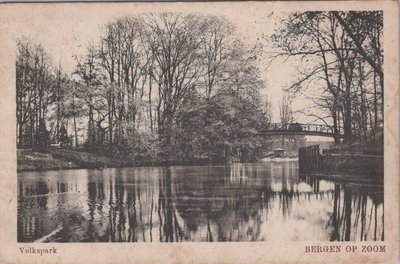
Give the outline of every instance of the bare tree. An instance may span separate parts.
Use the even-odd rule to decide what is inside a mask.
[[[293,113],[291,104],[291,100],[288,94],[284,94],[281,99],[279,108],[280,112],[280,118],[281,122],[283,125],[287,125],[293,122]]]
[[[146,24],[147,30],[144,37],[146,45],[149,46],[154,57],[154,62],[156,66],[152,72],[153,78],[158,87],[158,104],[157,108],[158,128],[159,134],[166,148],[170,148],[175,113],[180,106],[184,97],[190,89],[194,89],[197,81],[201,75],[199,71],[199,51],[201,43],[199,36],[202,31],[203,24],[200,18],[195,15],[186,15],[178,14],[164,13],[157,16],[153,15],[149,17]]]
[[[264,105],[264,109],[266,121],[267,125],[269,123],[271,123],[272,119],[273,116],[271,115],[273,114],[272,111],[272,102],[269,96],[266,96],[265,98]]]
[[[320,87],[320,96],[314,100],[319,102],[318,107],[329,112],[336,135],[342,126],[345,137],[345,142],[349,143],[360,138],[357,132],[357,126],[368,127],[355,120],[360,118],[367,122],[375,122],[375,126],[370,123],[369,127],[376,127],[378,122],[378,116],[383,116],[383,112],[379,113],[378,107],[367,107],[369,101],[374,102],[370,106],[384,104],[379,94],[383,92],[383,75],[380,70],[383,60],[381,46],[382,12],[311,12],[291,14],[288,19],[283,21],[282,28],[272,37],[276,47],[283,51],[273,55],[273,59],[277,56],[298,56],[303,63],[299,72],[301,77],[293,84],[292,89],[296,92],[307,90],[310,86]],[[380,78],[380,89],[377,89],[377,83],[372,82],[373,76]],[[366,117],[368,115],[376,115],[375,119]],[[361,103],[356,103],[361,96]]]
[[[48,106],[51,102],[51,98],[52,74],[50,68],[51,64],[51,60],[41,45],[36,44],[27,39],[20,39],[17,44],[18,51],[16,65],[16,80],[17,120],[18,147],[22,148],[27,147],[35,147],[38,143],[36,137],[40,122],[42,128],[46,128],[44,123]]]

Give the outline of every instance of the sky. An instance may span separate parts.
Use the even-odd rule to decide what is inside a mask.
[[[26,20],[19,20],[18,32],[17,36],[26,36],[33,41],[41,43],[52,58],[55,64],[60,63],[67,72],[72,72],[75,65],[74,55],[83,55],[90,42],[98,43],[104,24],[119,17],[141,13],[148,12],[148,6],[137,4],[124,8],[118,5],[111,5],[107,8],[80,8],[76,3],[74,8],[67,4],[63,9],[57,8],[50,8],[38,11],[26,10]],[[268,40],[273,33],[284,13],[260,8],[255,5],[240,9],[231,4],[228,8],[208,8],[212,5],[205,6],[205,3],[197,3],[201,8],[196,9],[196,13],[212,14],[224,16],[236,27],[243,40],[249,47],[260,41],[264,44],[264,55],[271,51]],[[279,103],[283,93],[283,89],[288,87],[296,78],[296,60],[286,61],[282,59],[275,60],[267,69],[267,56],[259,64],[266,87],[261,92],[264,99],[267,95],[272,100],[273,122],[279,122]],[[190,6],[177,3],[173,5],[152,5],[154,12],[179,10],[184,13],[190,13],[195,11]],[[293,110],[307,108],[310,102],[296,99],[293,103]],[[296,121],[303,123],[311,122],[310,119],[300,115],[295,115]]]

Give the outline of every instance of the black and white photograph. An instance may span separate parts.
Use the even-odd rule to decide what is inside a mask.
[[[400,41],[399,6],[394,0],[318,1],[208,1],[58,2],[0,2],[0,263],[89,264],[105,263],[171,264],[352,263],[399,263],[400,226]]]
[[[318,11],[246,10],[236,13],[197,10],[140,12],[128,8],[122,13],[102,13],[92,19],[71,15],[71,19],[48,16],[45,21],[31,20],[32,26],[18,32],[15,48],[15,92],[17,183],[17,243],[71,242],[229,242],[342,241],[385,241],[384,202],[384,12],[380,10],[345,11],[341,10]]]

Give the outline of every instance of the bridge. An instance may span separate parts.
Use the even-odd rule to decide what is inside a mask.
[[[343,133],[334,133],[334,130],[332,126],[315,124],[307,124],[291,123],[287,124],[277,123],[271,123],[266,126],[259,131],[259,135],[301,135],[320,136],[336,138],[341,138],[345,137]]]

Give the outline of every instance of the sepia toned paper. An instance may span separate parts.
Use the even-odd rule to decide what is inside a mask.
[[[0,263],[6,263],[398,263],[399,259],[399,117],[399,25],[398,3],[394,1],[343,1],[255,2],[184,2],[88,3],[26,3],[0,5],[0,108],[0,149]],[[269,39],[279,25],[281,16],[295,12],[308,11],[383,11],[383,33],[384,113],[384,164],[382,218],[383,223],[382,239],[351,240],[347,241],[324,239],[304,235],[308,231],[313,234],[312,225],[301,228],[290,227],[291,221],[275,223],[276,229],[268,232],[268,239],[255,241],[201,242],[194,237],[172,243],[140,241],[136,243],[77,241],[46,242],[46,236],[39,236],[32,241],[19,241],[17,232],[18,211],[20,204],[18,191],[17,156],[16,79],[17,41],[24,37],[41,44],[53,58],[53,65],[61,65],[71,74],[77,65],[74,56],[83,56],[88,45],[99,40],[105,24],[126,16],[170,13],[195,14],[201,16],[216,16],[225,18],[233,24],[243,42],[250,47]],[[279,116],[278,101],[282,99],[283,91],[296,73],[293,66],[283,60],[276,66],[265,53],[258,61],[265,88],[261,88],[261,96],[267,95],[276,104],[272,114]],[[312,247],[335,251],[340,248],[339,252],[309,252]],[[302,109],[303,100],[294,102],[293,108]],[[54,253],[36,253],[45,249],[52,249]],[[296,230],[301,230],[300,239],[294,239]],[[321,207],[312,212],[324,211]],[[31,252],[29,248],[35,248],[37,252]]]

